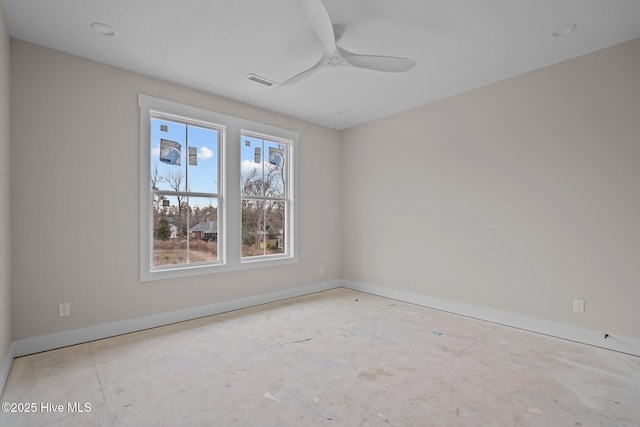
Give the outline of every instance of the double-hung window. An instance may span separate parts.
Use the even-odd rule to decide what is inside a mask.
[[[288,164],[289,142],[285,140],[279,140],[245,132],[241,138],[241,184],[242,234],[242,255],[245,260],[255,257],[286,253],[287,248],[287,224],[290,200],[288,196]]]
[[[280,128],[144,95],[140,95],[140,211],[140,280],[152,280],[297,262],[296,203],[296,157],[297,133]]]
[[[150,142],[150,173],[152,222],[153,226],[152,269],[160,269],[184,265],[203,263],[216,263],[219,259],[217,246],[219,242],[218,223],[219,198],[218,187],[220,180],[219,172],[221,127],[214,124],[170,115],[158,112],[152,112],[150,120],[151,135]]]

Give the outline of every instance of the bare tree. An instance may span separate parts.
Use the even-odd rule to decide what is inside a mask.
[[[186,190],[182,188],[182,184],[184,180],[184,177],[181,170],[168,170],[165,174],[161,179],[162,181],[167,182],[171,189],[177,192]],[[182,229],[187,226],[187,222],[183,215],[186,207],[184,202],[185,196],[180,196],[176,195],[178,212],[177,213],[177,219],[178,223],[174,224],[178,227],[178,231],[185,234],[189,232],[184,230]]]
[[[162,178],[159,174],[158,167],[158,165],[155,161],[154,164],[153,168],[151,172],[151,182],[152,190],[158,190],[158,183],[162,182]]]
[[[263,227],[263,216],[261,215],[263,202],[262,200],[250,199],[242,198],[242,205],[243,242],[247,244],[254,244],[259,248],[260,236],[260,232]],[[262,196],[262,180],[258,179],[258,170],[255,166],[249,173],[241,177],[241,183],[242,195],[250,197],[255,196]]]
[[[153,195],[153,205],[154,223],[157,223],[159,215],[164,211],[164,207],[163,202],[165,198],[163,195]],[[153,168],[151,171],[151,184],[152,190],[157,191],[159,183],[163,182],[163,178],[159,175],[158,166],[155,162]]]
[[[276,200],[265,200],[258,197],[265,197],[271,199],[285,198],[286,192],[286,185],[284,173],[284,168],[280,165],[275,165],[265,162],[253,168],[241,177],[241,185],[243,198],[242,205],[243,243],[255,245],[258,250],[261,242],[267,243],[267,238],[283,237],[284,230],[285,202]],[[262,174],[259,173],[259,168],[262,168]]]

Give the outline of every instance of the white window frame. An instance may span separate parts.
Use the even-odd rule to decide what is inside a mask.
[[[140,281],[146,281],[193,276],[213,273],[292,264],[298,262],[297,155],[298,133],[293,131],[170,101],[139,93],[138,102],[140,112]],[[153,250],[152,240],[153,236],[150,146],[150,124],[153,113],[184,118],[190,120],[215,124],[221,128],[221,139],[219,147],[219,171],[221,179],[218,190],[218,234],[219,238],[218,253],[218,260],[211,263],[187,265],[152,270]],[[257,134],[289,141],[288,164],[290,179],[288,197],[286,253],[274,255],[261,256],[243,259],[241,255],[242,247],[241,201],[240,182],[240,138],[243,133]]]

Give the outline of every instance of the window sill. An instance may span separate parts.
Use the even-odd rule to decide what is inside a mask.
[[[299,261],[296,256],[278,256],[276,257],[262,257],[258,259],[244,260],[237,264],[233,265],[220,263],[221,264],[192,265],[147,271],[141,272],[140,280],[143,282],[167,279],[207,275],[219,273],[248,270],[248,269],[274,267],[295,264]]]

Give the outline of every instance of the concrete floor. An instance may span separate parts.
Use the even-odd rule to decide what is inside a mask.
[[[35,403],[37,413],[25,414],[0,413],[0,426],[311,426],[640,426],[640,362],[639,358],[339,288],[309,296],[19,358],[14,361],[1,402]],[[79,408],[86,412],[69,412]]]

